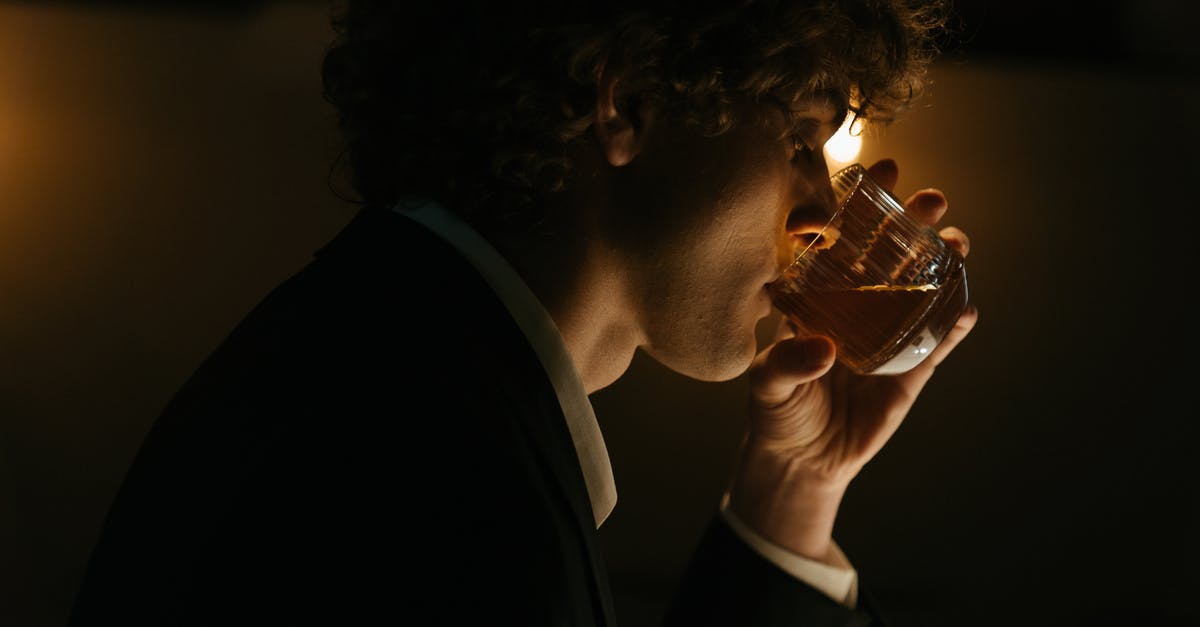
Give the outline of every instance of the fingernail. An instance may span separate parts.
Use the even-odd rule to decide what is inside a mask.
[[[918,191],[916,199],[920,209],[928,211],[938,210],[949,205],[944,194],[939,190],[932,188],[929,188]]]

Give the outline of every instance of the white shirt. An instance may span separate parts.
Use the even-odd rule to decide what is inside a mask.
[[[434,203],[413,202],[397,204],[393,210],[416,221],[441,237],[466,257],[500,298],[531,344],[550,379],[564,414],[580,464],[597,529],[615,508],[617,494],[608,453],[588,396],[556,324],[544,307],[511,265],[475,230],[451,212]],[[734,516],[729,508],[727,494],[720,504],[721,515],[734,532],[754,550],[784,571],[816,588],[847,607],[855,607],[857,600],[857,574],[838,547],[834,547],[841,566],[833,566],[805,558],[762,538]]]

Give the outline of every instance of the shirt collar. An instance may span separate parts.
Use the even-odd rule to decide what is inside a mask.
[[[511,265],[476,231],[453,213],[432,201],[400,202],[394,210],[419,222],[444,239],[468,259],[500,298],[529,341],[547,373],[562,409],[578,457],[597,529],[615,507],[617,494],[609,456],[596,418],[588,396],[560,333],[548,312]]]

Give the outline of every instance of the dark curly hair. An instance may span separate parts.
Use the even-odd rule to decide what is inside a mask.
[[[331,22],[336,36],[325,54],[322,71],[325,98],[336,107],[345,148],[330,176],[345,175],[360,203],[389,204],[407,196],[431,197],[456,211],[481,231],[527,230],[543,219],[544,198],[569,186],[571,169],[566,147],[583,136],[594,112],[597,80],[605,64],[617,68],[630,89],[709,134],[720,134],[735,124],[733,103],[741,97],[785,106],[801,97],[829,95],[840,100],[866,122],[889,122],[919,94],[948,16],[943,3],[908,0],[613,0],[566,0],[393,2],[389,0],[349,0],[334,7]]]

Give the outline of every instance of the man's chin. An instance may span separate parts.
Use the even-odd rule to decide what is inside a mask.
[[[757,353],[757,347],[752,341],[742,350],[740,355],[735,356],[731,355],[725,360],[708,362],[703,369],[697,372],[686,375],[694,379],[709,382],[726,382],[737,378],[744,374],[750,367]]]
[[[738,378],[747,371],[758,353],[757,339],[755,330],[753,325],[736,336],[726,336],[723,343],[711,342],[717,346],[701,353],[696,353],[693,346],[685,352],[665,353],[645,345],[639,347],[647,356],[674,372],[695,380],[709,382],[723,382]]]

